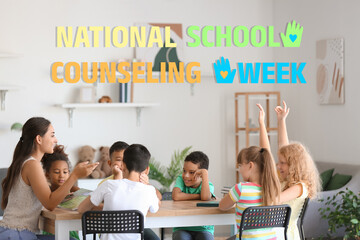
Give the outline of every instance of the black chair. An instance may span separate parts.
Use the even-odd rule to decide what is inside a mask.
[[[136,210],[123,210],[119,211],[88,211],[83,214],[82,219],[82,225],[83,239],[86,239],[86,234],[93,234],[93,239],[96,240],[96,233],[105,233],[109,234],[120,233],[137,233],[141,234],[141,239],[144,240],[144,216],[140,211]]]
[[[284,232],[285,240],[287,240],[287,230],[291,214],[291,209],[289,205],[277,205],[275,206],[269,206],[249,207],[245,209],[242,215],[241,223],[239,231],[239,236],[241,240],[241,238],[243,231],[251,229],[267,228],[282,227],[284,228]]]
[[[302,209],[299,216],[298,225],[300,236],[301,240],[305,240],[305,237],[303,225],[304,218],[308,204],[310,199],[308,198],[306,198],[303,205]]]

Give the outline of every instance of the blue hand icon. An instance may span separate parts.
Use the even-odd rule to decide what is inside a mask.
[[[213,63],[215,74],[215,76],[217,83],[233,83],[233,81],[236,71],[236,69],[231,70],[230,64],[228,59],[225,60],[224,57],[221,57],[221,63],[219,59],[218,61],[217,59],[215,63]]]

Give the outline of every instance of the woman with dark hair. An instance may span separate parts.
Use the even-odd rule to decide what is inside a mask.
[[[7,175],[2,183],[3,194],[1,201],[1,206],[4,211],[3,219],[0,223],[0,239],[28,240],[29,239],[51,239],[52,236],[44,236],[36,235],[39,231],[38,226],[38,222],[42,207],[43,206],[49,210],[53,210],[66,196],[78,178],[86,177],[94,170],[97,165],[96,163],[92,164],[83,163],[76,166],[66,182],[55,191],[51,192],[41,165],[41,159],[45,153],[52,153],[57,141],[53,127],[47,119],[40,117],[32,117],[24,125],[22,131],[22,135],[19,140],[14,151],[13,160],[8,170]]]

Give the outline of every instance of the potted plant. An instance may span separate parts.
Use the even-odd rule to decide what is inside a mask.
[[[360,239],[360,193],[355,193],[349,189],[347,187],[345,191],[341,191],[336,194],[332,197],[328,197],[325,203],[326,207],[318,209],[323,219],[328,219],[329,229],[330,233],[335,233],[337,228],[345,227],[345,234],[344,239]],[[324,202],[325,200],[324,198],[319,201]]]
[[[165,168],[158,162],[153,159],[150,160],[149,167],[150,167],[149,178],[157,181],[164,187],[160,189],[160,192],[164,193],[165,192],[169,192],[172,184],[176,179],[182,172],[183,164],[185,158],[188,154],[190,149],[191,149],[191,145],[187,147],[181,151],[175,151],[172,157],[170,165],[166,168]]]

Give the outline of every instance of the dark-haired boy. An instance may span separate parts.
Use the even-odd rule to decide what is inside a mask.
[[[172,196],[173,200],[204,200],[206,201],[215,198],[214,191],[214,187],[212,183],[208,181],[208,172],[209,160],[205,153],[198,151],[196,151],[191,153],[185,158],[182,175],[177,178],[175,185],[172,192]],[[202,239],[207,240],[214,239],[214,226],[197,226],[195,227],[181,227],[173,229],[173,240],[190,239]]]
[[[119,167],[115,167],[114,174],[115,179],[120,176],[118,175],[122,172],[123,179],[115,180],[110,180],[106,181],[95,190],[90,197],[86,198],[79,206],[78,211],[82,213],[104,202],[103,210],[124,210],[135,209],[141,211],[145,217],[148,211],[153,212],[157,212],[159,208],[160,202],[156,194],[156,190],[153,186],[140,183],[140,175],[143,173],[148,174],[149,168],[150,153],[143,145],[137,144],[132,144],[124,151],[123,168],[123,172]],[[101,236],[107,239],[112,239],[113,235],[117,239],[131,239],[131,235],[123,234],[115,235],[117,234],[105,236],[105,234]],[[141,237],[140,236],[136,236],[135,240]]]
[[[108,164],[111,168],[112,169],[116,166],[118,166],[122,171],[123,165],[123,157],[125,149],[130,146],[125,142],[121,141],[116,141],[118,142],[113,143],[109,150],[109,152],[110,160],[108,160]],[[107,180],[111,179],[113,180],[114,179],[114,175],[112,175],[102,180],[99,184],[99,185],[106,181]]]

